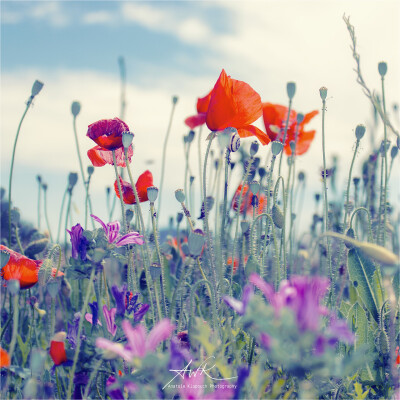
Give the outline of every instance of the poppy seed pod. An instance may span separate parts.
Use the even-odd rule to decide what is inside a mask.
[[[37,80],[36,79],[32,87],[31,93],[32,97],[37,96],[35,95],[39,94],[42,89],[44,85],[41,81]]]
[[[359,182],[360,182],[360,178],[358,177],[354,177],[353,180],[354,185],[357,186],[358,186]]]
[[[297,124],[299,124],[303,122],[304,118],[304,114],[300,113],[298,113],[296,117]]]
[[[191,255],[196,257],[200,255],[204,244],[205,242],[204,234],[195,231],[190,233],[188,239],[188,244],[189,250]]]
[[[174,105],[177,104],[179,98],[177,97],[179,96],[173,96],[172,98],[172,102]]]
[[[293,99],[294,96],[296,91],[296,83],[294,82],[288,82],[287,85],[287,94],[289,98],[289,99]]]
[[[327,96],[327,90],[329,90],[325,87],[321,87],[319,90],[321,99],[324,100],[326,100]]]
[[[152,186],[147,188],[147,195],[150,202],[154,203],[156,200],[158,196],[158,188],[154,186]]]
[[[273,155],[275,156],[279,155],[282,150],[283,146],[281,142],[279,141],[273,141],[271,145],[271,150]]]
[[[236,129],[234,130],[236,131],[231,134],[230,143],[229,147],[231,152],[236,152],[240,147],[240,139],[239,134],[238,134]]]
[[[261,179],[265,176],[266,176],[266,172],[265,168],[261,167],[258,169],[258,172]]]
[[[73,173],[71,172],[68,177],[69,187],[72,188],[75,186],[78,180],[78,175],[77,173]]]
[[[289,142],[289,145],[292,152],[292,156],[295,152],[296,146],[295,140],[294,142],[293,140]]]
[[[357,140],[361,140],[365,133],[366,129],[366,127],[364,125],[360,124],[356,127],[355,131],[355,135],[357,139]]]
[[[177,189],[175,192],[175,196],[176,200],[180,203],[183,203],[185,200],[185,195],[182,189]]]
[[[183,213],[182,212],[178,212],[180,213],[177,213],[177,215],[176,219],[178,224],[182,221],[183,217]]]
[[[229,146],[231,138],[232,133],[234,133],[238,131],[234,128],[229,127],[225,129],[217,136],[219,144],[222,148],[225,148]]]
[[[87,169],[88,175],[91,176],[94,172],[94,167],[92,166],[88,166]]]
[[[190,130],[187,135],[187,142],[190,143],[192,142],[195,136],[195,132],[194,130]]]
[[[298,176],[298,180],[300,181],[304,181],[305,177],[305,176],[304,172],[300,171],[302,172],[299,172]]]
[[[282,229],[282,228],[284,224],[284,216],[282,211],[278,205],[276,204],[274,204],[272,208],[272,218],[274,223],[277,228]]]
[[[257,141],[253,141],[251,144],[250,151],[250,156],[252,157],[256,156],[255,155],[258,151],[259,147],[259,143]]]
[[[126,131],[122,133],[122,142],[125,149],[128,148],[131,144],[133,140],[134,134],[128,131]]]
[[[74,101],[71,106],[71,112],[74,117],[76,117],[80,112],[81,108],[81,104],[79,102],[75,101]]]
[[[250,188],[250,189],[253,195],[255,195],[259,192],[260,186],[259,182],[255,181],[253,181],[249,184]]]
[[[398,148],[397,146],[393,146],[391,150],[391,158],[393,159],[397,156],[398,152]]]
[[[398,136],[396,142],[397,147],[400,149],[400,136]]]
[[[379,74],[382,76],[380,77],[384,77],[386,75],[387,71],[387,63],[385,62],[381,62],[378,64],[378,68]]]
[[[16,279],[10,279],[12,280],[8,280],[7,284],[7,288],[11,295],[17,295],[20,289],[20,282]]]

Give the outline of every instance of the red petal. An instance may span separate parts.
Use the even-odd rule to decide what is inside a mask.
[[[125,204],[135,204],[136,202],[134,194],[132,187],[128,182],[124,181],[119,177],[120,182],[123,195],[123,200]],[[120,194],[119,192],[117,180],[115,180],[114,187],[117,197],[120,198]]]
[[[301,155],[305,153],[309,148],[314,138],[316,132],[314,129],[313,131],[303,132],[302,131],[299,135],[296,147],[296,155]],[[291,150],[289,144],[287,144],[284,150],[287,155],[291,155]]]
[[[94,167],[100,167],[105,165],[106,163],[103,156],[102,158],[99,150],[102,149],[100,146],[95,146],[95,147],[89,150],[88,150],[87,154]]]
[[[204,113],[199,113],[199,114],[189,117],[184,121],[187,126],[191,129],[193,129],[197,127],[198,126],[203,125],[206,121],[206,114]]]
[[[123,121],[118,118],[112,119],[104,119],[96,122],[88,126],[87,136],[97,143],[100,146],[106,149],[111,150],[116,149],[122,146],[122,133],[129,130],[128,125]]]
[[[267,133],[271,140],[283,140],[283,132],[287,117],[288,107],[283,106],[278,104],[267,103],[263,103],[263,117],[264,123]],[[296,123],[296,119],[297,113],[293,110],[291,110],[289,123],[289,127],[287,135],[294,130]],[[270,127],[272,125],[277,126],[282,131],[279,133],[274,132]]]
[[[89,150],[87,154],[91,161],[94,167],[100,167],[106,164],[114,165],[113,159],[112,150],[108,150],[99,146],[95,146],[95,147]],[[116,158],[117,162],[117,166],[122,167],[126,167],[125,161],[124,148],[120,147],[115,150]],[[130,163],[133,155],[133,148],[131,144],[128,149],[128,159]]]
[[[220,130],[230,127],[240,128],[253,122],[261,116],[262,112],[262,106],[261,99],[258,93],[253,90],[251,86],[244,82],[232,79],[222,70],[221,74],[212,91],[210,103],[208,108],[206,122],[209,129],[213,131]]]
[[[244,127],[237,130],[240,137],[245,137],[256,136],[262,144],[263,145],[267,145],[271,141],[267,134],[255,126],[253,125],[248,125]]]
[[[11,366],[10,365],[10,361],[8,353],[0,347],[0,368],[7,367]]]
[[[201,98],[198,98],[197,103],[197,112],[200,113],[207,113],[211,97],[212,89],[207,95]]]
[[[148,170],[147,170],[142,174],[140,175],[137,181],[136,186],[137,191],[140,202],[148,201],[147,192],[147,188],[153,186],[153,178],[152,173]]]
[[[64,342],[52,341],[51,341],[49,353],[55,365],[59,365],[67,361],[67,355],[66,355]]]
[[[300,126],[303,126],[312,120],[319,112],[318,110],[315,110],[309,113],[305,114],[303,121],[301,122]]]

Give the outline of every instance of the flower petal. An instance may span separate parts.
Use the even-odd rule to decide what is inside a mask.
[[[96,341],[96,347],[100,348],[101,349],[109,351],[118,355],[123,358],[127,361],[131,361],[133,356],[129,350],[124,348],[121,344],[110,341],[104,338],[97,338]]]
[[[142,245],[144,242],[143,238],[142,240],[143,235],[139,235],[139,233],[137,232],[131,232],[127,234],[118,239],[117,243],[116,241],[116,246],[119,247],[120,247],[127,244],[137,244]]]
[[[107,224],[107,234],[108,242],[110,243],[114,243],[117,238],[118,237],[121,226],[119,222],[120,221],[114,221]]]
[[[106,224],[98,217],[92,214],[90,216],[96,221],[100,223],[106,235],[107,235],[108,230]]]
[[[268,283],[263,280],[258,274],[254,273],[252,273],[249,278],[249,282],[253,284],[255,286],[260,290],[261,290],[267,300],[272,304],[274,303],[274,290],[272,286]]]
[[[146,333],[145,329],[143,325],[139,325],[134,328],[128,320],[122,320],[122,327],[128,340],[128,344],[130,348],[133,355],[140,357],[144,357],[146,353]]]
[[[156,324],[149,334],[146,341],[146,349],[148,350],[155,351],[157,347],[160,343],[168,338],[172,333],[175,327],[170,321],[169,319],[165,318]]]
[[[206,113],[200,113],[189,117],[184,120],[185,124],[191,129],[193,129],[197,127],[198,126],[203,125],[206,121]]]
[[[123,121],[118,118],[112,119],[106,119],[100,120],[88,126],[87,136],[97,143],[100,146],[106,149],[111,150],[116,149],[122,146],[122,133],[129,130],[128,125]]]
[[[139,201],[141,202],[148,201],[147,190],[148,187],[154,186],[152,173],[148,170],[145,171],[145,172],[140,175],[138,179],[136,184],[136,188],[138,193]]]
[[[260,141],[262,145],[267,145],[271,141],[268,135],[260,129],[253,125],[247,125],[243,127],[238,129],[238,133],[240,137],[244,138],[245,137],[256,136],[259,141]]]
[[[202,113],[206,114],[209,107],[212,91],[212,89],[207,95],[201,98],[198,98],[197,103],[197,111],[199,114]]]

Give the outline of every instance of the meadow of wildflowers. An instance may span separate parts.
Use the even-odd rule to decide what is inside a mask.
[[[165,158],[175,108],[179,105],[179,97],[173,96],[169,125],[163,143],[161,182],[156,182],[150,169],[138,172],[133,164],[136,132],[121,118],[105,118],[89,124],[86,134],[94,143],[85,155],[80,149],[76,121],[82,109],[79,102],[73,101],[71,110],[79,173],[70,173],[60,208],[57,230],[52,232],[47,215],[47,187],[38,176],[38,216],[23,216],[13,204],[13,180],[14,162],[25,117],[45,84],[35,80],[21,120],[15,122],[16,133],[7,187],[1,189],[1,263],[0,368],[1,398],[8,399],[365,399],[400,399],[399,311],[399,209],[389,196],[393,169],[398,169],[399,129],[385,96],[385,79],[391,68],[382,60],[376,69],[382,85],[372,91],[364,81],[354,28],[345,15],[344,25],[349,31],[356,81],[373,106],[375,125],[368,129],[360,122],[348,142],[354,151],[352,159],[341,165],[348,175],[345,187],[337,187],[337,165],[327,164],[325,140],[328,134],[326,112],[329,90],[323,86],[314,94],[320,98],[320,110],[296,111],[296,82],[286,83],[287,104],[276,104],[273,98],[263,99],[251,84],[234,78],[221,66],[221,73],[193,100],[197,113],[186,118],[187,133],[183,137],[185,157],[183,188],[176,188],[175,197],[181,209],[167,227],[160,224],[158,212],[169,171]],[[307,171],[299,170],[297,159],[307,152],[317,134],[322,136],[320,190],[315,196],[316,210],[310,221],[301,220]],[[98,217],[91,201],[91,177],[107,168],[114,170],[107,194],[108,220]],[[75,186],[82,185],[85,191],[82,220],[73,226],[70,216]],[[360,143],[373,134],[375,146],[371,153],[360,153]],[[234,170],[242,176],[238,187],[230,181]],[[200,153],[199,166],[191,162],[191,151]],[[363,159],[361,171],[353,168],[357,155]],[[48,229],[39,228],[42,212]],[[318,129],[308,128],[309,122],[318,120]],[[253,124],[261,117],[264,130]],[[39,220],[35,226],[25,220]]]

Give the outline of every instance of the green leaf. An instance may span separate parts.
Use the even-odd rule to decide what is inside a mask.
[[[375,286],[374,277],[375,267],[371,260],[363,255],[356,249],[351,249],[348,253],[348,269],[350,278],[364,304],[375,320],[378,321],[378,314],[379,306],[375,290]]]
[[[25,365],[30,350],[29,341],[23,342],[23,341],[20,335],[18,333],[17,338],[18,344],[21,351],[23,360],[22,365]]]

